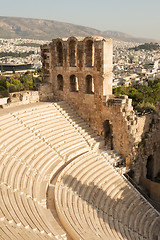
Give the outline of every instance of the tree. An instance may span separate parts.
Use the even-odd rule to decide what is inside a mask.
[[[118,87],[113,90],[114,94],[119,94],[128,95],[128,97],[132,99],[132,102],[134,109],[141,113],[146,112],[154,112],[155,110],[156,105],[157,101],[160,101],[160,79],[156,79],[156,80],[148,82],[148,86],[142,85],[137,85],[133,87]]]

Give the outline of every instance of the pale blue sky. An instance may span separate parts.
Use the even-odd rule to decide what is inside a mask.
[[[1,0],[0,12],[0,16],[8,16],[25,17],[46,19],[50,20],[54,20],[76,24],[95,28],[101,30],[112,30],[119,31],[138,37],[154,38],[155,39],[160,40],[160,0],[93,0],[24,0]]]

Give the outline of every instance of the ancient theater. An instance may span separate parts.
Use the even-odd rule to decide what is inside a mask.
[[[0,240],[29,240],[33,239],[38,240],[42,239],[69,240],[160,240],[160,214],[152,199],[158,203],[160,199],[160,186],[154,180],[160,171],[159,149],[160,143],[160,106],[157,102],[157,112],[154,116],[154,120],[149,116],[137,116],[132,107],[132,100],[125,95],[112,95],[112,61],[113,55],[112,40],[101,37],[74,37],[53,39],[50,43],[41,46],[41,51],[43,75],[43,81],[38,91],[31,91],[11,93],[9,97],[0,100],[0,233]],[[149,196],[139,189],[139,184],[149,189]],[[140,144],[145,139],[146,143],[143,149]]]

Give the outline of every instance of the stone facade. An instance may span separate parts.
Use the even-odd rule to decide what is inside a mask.
[[[151,117],[146,116],[140,117],[136,116],[132,106],[132,101],[126,96],[116,96],[112,95],[112,40],[99,37],[87,37],[85,38],[71,37],[67,39],[53,39],[50,44],[41,46],[42,62],[44,76],[44,80],[39,90],[40,98],[42,101],[51,99],[67,101],[90,125],[105,141],[106,144],[109,148],[114,149],[126,160],[127,168],[134,170],[134,179],[138,182],[141,174],[140,163],[136,161],[139,150],[139,144],[143,139],[145,133],[149,131],[149,127],[152,120]]]
[[[94,93],[97,98],[106,95],[111,95],[112,93],[112,43],[111,39],[106,39],[99,37],[92,37],[80,38],[73,37],[66,39],[55,39],[48,45],[43,45],[41,49],[42,51],[42,58],[44,77],[44,81],[49,88],[47,92],[49,98],[54,96],[55,98],[64,99],[64,91],[67,99],[71,95],[77,95],[92,94]]]

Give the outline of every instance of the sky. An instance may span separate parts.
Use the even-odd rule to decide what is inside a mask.
[[[108,30],[124,32],[125,33],[136,37],[149,38],[160,40],[160,0],[1,0],[0,16],[10,16],[19,17],[36,18],[52,20],[76,24],[91,27],[103,31]]]

